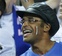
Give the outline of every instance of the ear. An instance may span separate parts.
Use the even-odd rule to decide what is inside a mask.
[[[44,24],[44,32],[48,32],[50,30],[51,26],[50,24]]]

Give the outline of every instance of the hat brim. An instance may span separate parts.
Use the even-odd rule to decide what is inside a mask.
[[[31,12],[27,11],[16,11],[17,15],[21,17],[22,19],[24,15],[33,16],[41,17],[39,15],[34,12],[29,11]]]

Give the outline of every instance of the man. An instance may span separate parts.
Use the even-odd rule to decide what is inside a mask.
[[[18,28],[20,27],[17,25],[17,17],[18,17],[15,10],[15,5],[14,4],[16,3],[16,0],[5,0],[6,3],[6,9],[4,15],[2,16],[0,21],[1,21],[1,27],[2,27],[1,30],[0,30],[1,32],[4,32],[8,34],[8,36],[7,37],[10,37],[8,39],[6,38],[6,42],[7,42],[7,44],[3,41],[4,42],[4,46],[3,46],[5,50],[7,50],[7,52],[9,52],[8,54],[6,54],[6,56],[15,56],[15,55],[18,56],[24,52],[29,48],[29,45],[22,41],[22,36],[18,36]],[[4,30],[7,29],[7,32],[6,31],[2,31]],[[3,35],[3,33],[0,34],[3,35],[5,37],[6,35]],[[4,56],[3,54],[2,56]],[[17,32],[15,33],[15,32]],[[11,34],[9,35],[9,34]],[[3,38],[3,39],[5,39]],[[14,41],[14,40],[16,40]],[[8,41],[10,41],[8,42]],[[9,42],[11,42],[9,43]],[[26,46],[24,47],[24,46]],[[25,48],[25,47],[27,47]],[[8,54],[10,54],[8,55]],[[3,29],[2,29],[3,28]],[[4,46],[5,46],[5,47]],[[11,55],[10,55],[11,54]]]
[[[50,38],[54,35],[56,35],[54,34],[58,31],[59,27],[59,22],[58,21],[55,13],[54,10],[53,10],[48,6],[49,5],[36,3],[31,6],[29,7],[28,8],[26,11],[17,11],[17,13],[21,18],[22,16],[22,21],[21,21],[23,25],[22,26],[22,30],[24,37],[23,36],[23,41],[24,41],[31,44],[31,47],[23,54],[20,56],[62,56],[62,45],[61,44],[50,40]]]
[[[59,31],[55,34],[53,38],[50,39],[53,41],[62,42],[62,30],[61,32],[62,29],[62,25],[61,27],[62,23],[62,18],[61,20],[62,15],[61,17],[62,13],[61,10],[62,12],[61,8],[62,10],[61,5],[60,1],[61,3],[61,0],[46,0],[48,1],[44,0],[46,2],[42,2],[44,3],[51,7],[53,9],[55,9],[59,6],[59,9],[57,14],[59,22],[60,22],[60,27]],[[41,4],[41,1],[43,1],[43,0],[30,0],[32,1],[28,0],[24,1],[26,0],[21,0],[22,4],[26,9],[31,5],[36,2],[39,2],[40,1]],[[60,4],[60,6],[58,5]],[[57,11],[56,10],[56,12],[57,12]]]

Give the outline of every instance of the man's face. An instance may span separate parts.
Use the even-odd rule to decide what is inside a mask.
[[[22,30],[24,38],[23,39],[24,41],[30,43],[34,43],[40,40],[41,40],[41,36],[43,36],[43,26],[44,26],[42,22],[43,22],[40,18],[31,16],[24,16],[22,21],[23,23]],[[42,25],[42,26],[41,27],[41,25]]]

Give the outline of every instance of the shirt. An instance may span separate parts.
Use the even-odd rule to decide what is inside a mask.
[[[13,38],[13,34],[14,34],[13,30],[13,26],[11,25],[13,25],[12,18],[12,12],[11,14],[5,15],[2,16],[0,20],[1,27],[0,30],[0,42],[3,48],[1,51],[0,56],[5,56],[3,55],[8,56],[16,56],[16,55],[15,42]]]
[[[46,54],[42,55],[37,54],[33,52],[31,47],[23,54],[19,56],[62,56],[62,44],[61,43],[57,43],[57,41],[54,45]]]

